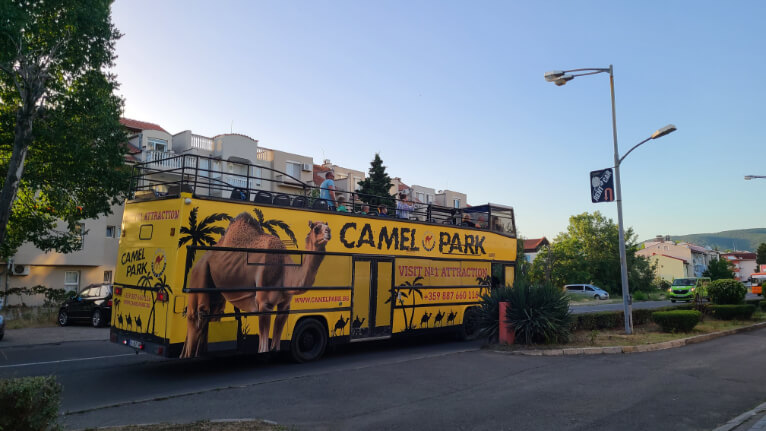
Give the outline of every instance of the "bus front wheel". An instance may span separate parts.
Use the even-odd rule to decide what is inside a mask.
[[[295,327],[290,345],[291,356],[294,361],[300,363],[313,361],[318,359],[323,355],[327,345],[328,339],[328,333],[324,326],[318,321],[312,318],[308,318],[300,321]]]

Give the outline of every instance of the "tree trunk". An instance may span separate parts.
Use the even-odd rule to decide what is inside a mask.
[[[24,163],[29,146],[32,140],[32,127],[35,108],[35,103],[29,100],[24,100],[23,105],[17,113],[13,150],[8,166],[8,170],[5,182],[0,193],[0,244],[4,244],[7,231],[7,225],[9,221],[13,204],[17,195],[19,185],[24,169]]]

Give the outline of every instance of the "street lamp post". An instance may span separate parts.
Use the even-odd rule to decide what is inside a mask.
[[[613,70],[613,65],[608,68],[586,68],[547,72],[544,76],[546,81],[554,83],[558,86],[562,86],[576,77],[609,72],[611,99],[614,154],[615,186],[615,199],[617,204],[619,237],[619,250],[621,266],[621,279],[625,324],[625,331],[629,336],[633,332],[631,304],[629,290],[627,265],[622,208],[622,200],[620,174],[620,165],[627,155],[639,146],[650,140],[664,136],[676,130],[675,126],[671,124],[656,131],[648,138],[633,146],[623,157],[619,156],[617,136]]]
[[[766,179],[766,176],[754,175],[747,175],[743,178],[746,180],[759,179]]]

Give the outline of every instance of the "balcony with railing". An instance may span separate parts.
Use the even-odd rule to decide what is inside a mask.
[[[212,152],[214,149],[214,144],[213,139],[198,135],[191,135],[191,143],[190,141],[191,148]]]
[[[272,162],[274,158],[274,156],[273,151],[269,149],[259,148],[257,150],[257,160],[261,161]]]

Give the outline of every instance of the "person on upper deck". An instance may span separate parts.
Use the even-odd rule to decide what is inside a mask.
[[[346,206],[345,207],[346,199],[344,196],[339,196],[337,199],[338,204],[337,209],[338,212],[349,212]]]
[[[365,204],[363,206],[362,204],[361,210],[359,214],[366,215],[371,215],[369,205]]]
[[[462,216],[461,226],[470,227],[478,227],[478,225],[472,221],[470,215],[466,213],[465,212]]]
[[[336,209],[335,204],[336,197],[335,192],[334,173],[331,171],[326,174],[325,180],[321,183],[320,188],[320,195],[319,197],[327,202],[329,210],[333,211]]]
[[[409,219],[411,213],[415,208],[411,200],[407,201],[407,195],[404,193],[400,193],[398,201],[397,199],[396,211],[396,215],[398,218]]]
[[[387,217],[388,217],[387,207],[385,205],[381,204],[379,205],[378,206],[378,216]]]

